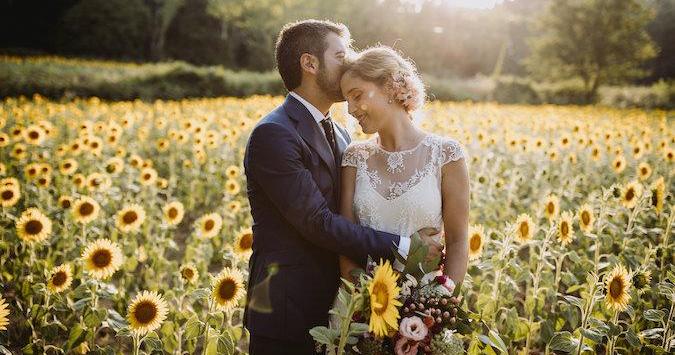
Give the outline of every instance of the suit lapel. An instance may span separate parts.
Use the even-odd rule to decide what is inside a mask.
[[[311,114],[304,105],[292,96],[288,95],[283,105],[289,116],[297,122],[298,131],[303,139],[317,152],[329,169],[335,181],[339,180],[337,173],[337,169],[333,154],[328,142],[325,136]]]

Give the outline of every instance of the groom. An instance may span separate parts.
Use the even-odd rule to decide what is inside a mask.
[[[249,351],[251,355],[283,354],[304,355],[315,354],[314,342],[308,332],[314,326],[327,325],[330,310],[340,284],[338,255],[344,255],[365,266],[368,254],[375,260],[384,259],[395,261],[394,250],[406,257],[410,246],[410,239],[378,231],[351,223],[337,213],[340,190],[340,164],[343,152],[351,140],[348,131],[332,122],[329,111],[332,104],[343,100],[339,85],[344,59],[349,49],[350,35],[346,26],[327,21],[307,20],[286,25],[279,34],[276,45],[276,63],[286,89],[290,92],[283,104],[264,117],[253,130],[248,142],[244,159],[254,236],[244,322],[251,335]],[[269,294],[272,312],[260,312],[247,304],[254,296],[252,289],[267,277],[269,264],[277,264],[278,270],[270,279]],[[429,259],[439,255],[442,247],[433,236],[437,231],[426,229],[420,232],[423,242],[430,248]]]

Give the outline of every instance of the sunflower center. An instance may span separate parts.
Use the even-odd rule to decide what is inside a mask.
[[[547,205],[547,209],[548,213],[552,214],[553,213],[555,209],[555,205],[551,202],[550,201]]]
[[[130,224],[135,222],[138,218],[138,216],[136,212],[134,211],[128,211],[124,214],[122,219],[125,224]]]
[[[204,228],[207,232],[208,231],[212,230],[215,226],[215,222],[212,220],[207,220],[205,223]]]
[[[648,169],[644,167],[641,169],[642,176],[643,175],[647,175],[648,171]]]
[[[63,285],[66,281],[67,280],[67,276],[65,272],[63,271],[57,271],[52,277],[52,284],[55,286],[59,286]]]
[[[569,232],[569,227],[567,222],[563,222],[561,225],[561,231],[562,235],[567,236]]]
[[[470,240],[470,247],[472,251],[476,251],[480,248],[481,244],[481,238],[479,234],[473,234]]]
[[[149,301],[143,301],[138,303],[134,311],[134,316],[138,323],[144,324],[148,324],[152,322],[156,317],[158,312],[157,308],[155,304]]]
[[[374,298],[373,308],[374,312],[378,315],[382,315],[386,310],[388,305],[389,299],[389,294],[387,286],[381,282],[375,282],[373,289],[372,296],[370,296]]]
[[[40,221],[36,220],[31,220],[26,223],[25,227],[25,231],[29,234],[34,235],[38,234],[42,231],[43,227],[43,225]]]
[[[218,288],[218,295],[224,300],[228,301],[234,298],[235,294],[236,294],[237,286],[234,280],[230,279],[226,279],[222,281],[221,282]]]
[[[172,207],[173,208],[170,208],[168,212],[168,216],[172,219],[176,218],[178,214],[178,212],[176,208]]]
[[[611,280],[609,287],[609,292],[612,298],[616,299],[620,297],[624,289],[623,282],[620,278],[616,278],[616,277]]]
[[[68,200],[63,200],[61,203],[62,208],[66,208],[66,209],[70,207],[71,206],[71,202]]]
[[[87,202],[84,202],[80,207],[79,211],[81,215],[85,216],[89,215],[93,213],[94,209],[93,205]]]
[[[626,193],[625,197],[628,201],[632,200],[635,196],[635,192],[634,192],[633,188],[630,188]]]
[[[35,131],[31,131],[29,134],[29,137],[32,139],[36,139],[40,137],[39,133]]]
[[[188,279],[192,279],[194,275],[194,271],[190,268],[185,268],[184,270],[183,268],[182,274],[183,278]]]
[[[242,237],[239,244],[241,249],[246,250],[250,249],[252,246],[253,239],[253,235],[251,233],[247,233],[242,236]]]
[[[581,218],[584,225],[588,225],[590,222],[590,215],[587,211],[583,211],[581,215]]]
[[[14,196],[14,192],[11,190],[5,190],[4,192],[3,190],[1,196],[3,200],[11,200]]]
[[[111,264],[112,259],[112,255],[110,251],[105,249],[101,249],[96,251],[95,251],[91,258],[92,261],[95,266],[99,268],[104,268]]]
[[[151,174],[145,173],[147,174],[144,174],[143,178],[146,180],[149,180],[151,178]]]
[[[522,237],[526,237],[529,233],[529,226],[527,222],[521,222],[519,229]]]

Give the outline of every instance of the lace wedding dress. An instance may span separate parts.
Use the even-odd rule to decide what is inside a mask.
[[[356,168],[356,179],[353,205],[357,223],[378,230],[399,235],[406,238],[422,228],[433,227],[441,230],[443,226],[442,213],[441,176],[442,166],[449,162],[466,158],[466,151],[462,145],[454,139],[428,133],[414,148],[402,151],[390,152],[380,147],[376,137],[366,141],[356,142],[347,147],[343,157],[342,166],[351,166]]]
[[[442,167],[447,163],[464,158],[468,160],[466,150],[457,140],[428,133],[414,148],[402,151],[390,152],[380,147],[376,136],[366,141],[352,142],[343,154],[342,166],[356,167],[356,176],[353,206],[357,223],[378,230],[398,235],[406,239],[421,228],[432,227],[443,230],[442,209],[441,180]],[[330,321],[333,325],[340,320],[332,315]],[[403,265],[393,265],[401,272]]]

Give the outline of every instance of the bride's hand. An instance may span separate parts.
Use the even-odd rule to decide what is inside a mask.
[[[423,243],[427,246],[428,250],[426,257],[426,261],[431,261],[437,258],[440,258],[443,251],[444,246],[441,242],[443,232],[437,229],[433,228],[423,228],[417,232],[420,236]]]

